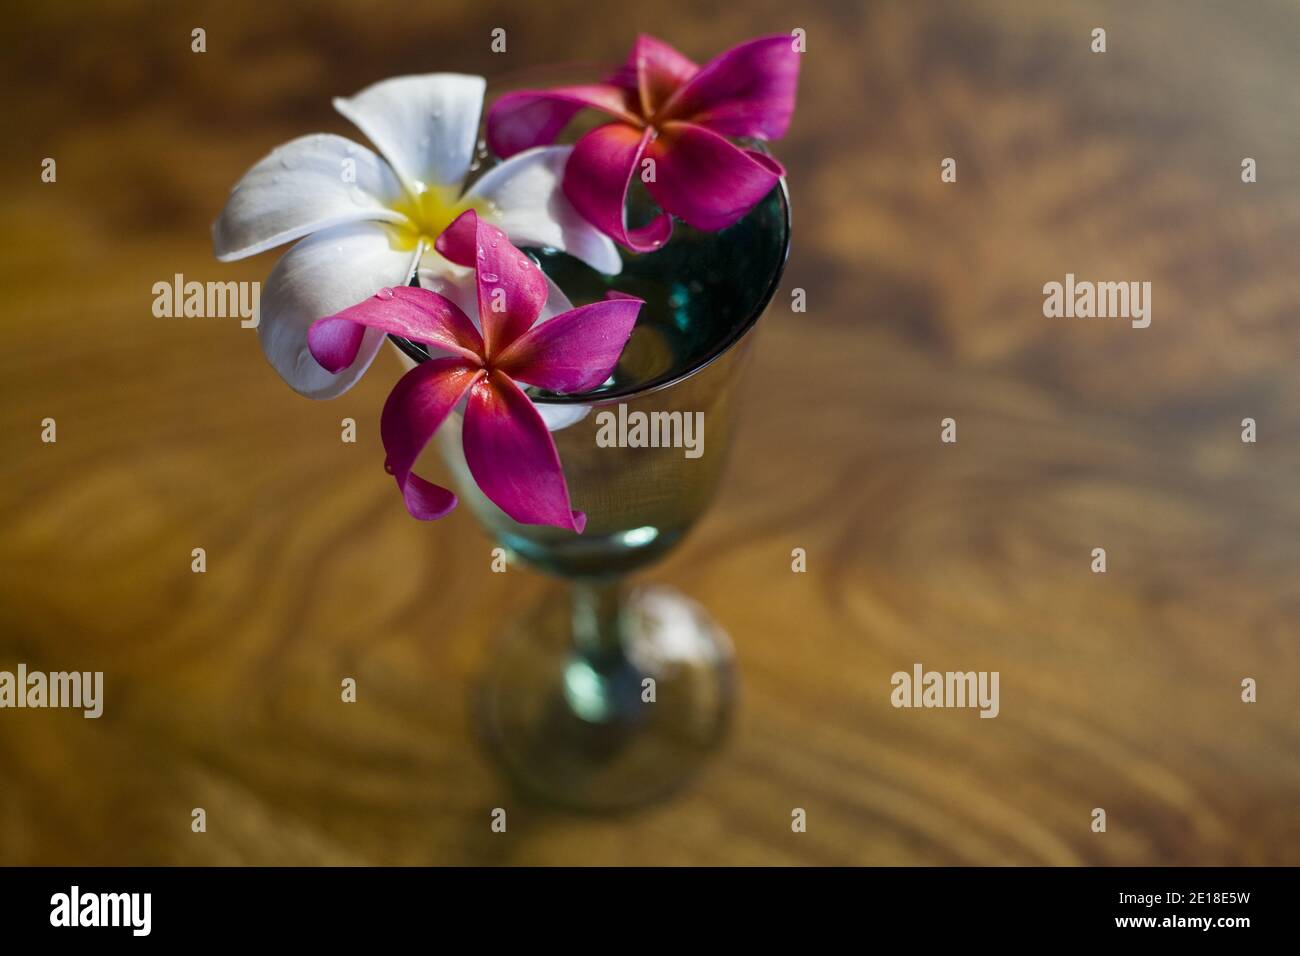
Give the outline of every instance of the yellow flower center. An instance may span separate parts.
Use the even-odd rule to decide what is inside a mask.
[[[456,190],[441,186],[428,186],[414,195],[407,193],[391,207],[407,217],[408,223],[392,225],[390,230],[392,247],[402,251],[413,251],[421,241],[430,249],[439,235],[460,215],[468,209],[473,209],[485,218],[491,219],[495,208],[484,199],[462,199]]]

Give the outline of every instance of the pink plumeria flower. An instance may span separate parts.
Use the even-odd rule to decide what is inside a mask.
[[[505,234],[469,209],[437,239],[437,249],[446,259],[463,266],[475,266],[478,326],[450,298],[428,289],[405,286],[384,289],[358,304],[313,323],[307,336],[312,356],[330,373],[343,372],[355,362],[369,329],[425,343],[433,357],[410,370],[397,382],[381,413],[381,437],[387,454],[386,469],[394,476],[411,516],[424,520],[440,519],[457,505],[455,494],[412,473],[416,460],[436,430],[464,398],[463,445],[468,468],[483,493],[511,518],[519,523],[552,525],[582,533],[586,515],[571,509],[566,481],[550,430],[517,381],[557,392],[585,391],[603,383],[614,368],[635,324],[642,300],[623,296],[565,311],[539,323],[550,287],[539,267],[509,242]]]
[[[467,190],[465,184],[473,163],[485,88],[483,77],[446,73],[393,78],[372,85],[349,99],[334,99],[335,108],[361,130],[382,154],[335,134],[310,134],[283,145],[253,166],[237,184],[212,230],[217,259],[231,262],[300,239],[278,262],[264,287],[259,335],[266,357],[292,388],[312,398],[331,398],[347,390],[367,368],[384,342],[378,331],[366,335],[355,362],[340,375],[327,375],[307,351],[307,331],[312,322],[374,294],[380,288],[404,284],[417,272],[449,276],[462,271],[434,251],[435,238],[465,209],[475,209],[521,245],[558,248],[609,274],[620,272],[621,261],[614,243],[577,213],[560,190],[562,171],[572,149],[557,147],[525,151],[485,173]]]
[[[581,109],[592,106],[616,119],[585,134],[578,141],[564,171],[563,190],[580,213],[612,238],[633,251],[648,251],[663,245],[672,231],[672,214],[700,230],[715,231],[735,223],[771,191],[785,170],[767,154],[733,145],[726,136],[768,140],[784,136],[793,113],[800,58],[789,35],[768,36],[736,46],[700,67],[663,42],[641,34],[625,66],[605,83],[508,93],[495,104],[488,117],[488,146],[504,158],[541,144],[550,144]],[[644,158],[653,159],[654,176],[641,175],[663,212],[642,228],[628,230],[624,206],[632,176],[645,172]]]

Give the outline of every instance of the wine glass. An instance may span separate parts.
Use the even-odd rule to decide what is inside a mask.
[[[650,254],[623,253],[623,273],[609,277],[558,251],[525,249],[577,307],[620,291],[646,301],[614,374],[598,388],[577,396],[527,389],[549,418],[568,422],[553,432],[574,508],[587,514],[585,533],[515,523],[481,493],[468,470],[462,449],[462,413],[453,411],[434,438],[462,500],[509,555],[568,583],[508,625],[481,681],[476,703],[477,725],[498,761],[515,783],[544,800],[583,810],[616,810],[656,800],[688,781],[725,736],[735,692],[732,646],[726,634],[699,604],[665,586],[630,587],[626,575],[654,562],[679,542],[708,508],[722,476],[737,408],[736,390],[759,319],[777,289],[789,248],[789,204],[783,181],[741,221],[717,234],[697,231],[677,221],[669,244]],[[408,364],[429,358],[422,345],[393,338]],[[631,200],[631,218],[649,218],[648,197],[641,193]],[[668,447],[627,447],[661,437]]]

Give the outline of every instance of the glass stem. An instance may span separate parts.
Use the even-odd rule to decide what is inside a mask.
[[[621,618],[623,589],[621,577],[574,579],[572,587],[572,629],[574,642],[578,650],[593,663],[611,663],[623,656]]]

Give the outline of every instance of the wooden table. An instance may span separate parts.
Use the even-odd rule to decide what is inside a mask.
[[[685,0],[592,15],[588,3],[379,5],[336,1],[302,14],[278,4],[15,9],[2,66],[7,129],[0,225],[5,344],[0,353],[0,668],[104,670],[107,702],[99,721],[65,711],[0,711],[0,863],[1300,864],[1300,495],[1300,269],[1299,13],[1288,4],[787,4],[690,11]],[[466,696],[506,609],[536,599],[545,583],[527,570],[491,574],[488,541],[465,512],[432,527],[409,520],[382,469],[377,414],[398,366],[389,355],[345,398],[313,404],[288,392],[235,321],[153,318],[151,285],[171,278],[264,280],[274,256],[222,267],[211,259],[207,228],[242,169],[278,142],[318,129],[353,134],[328,101],[387,75],[444,68],[489,73],[562,59],[618,58],[638,27],[655,31],[700,60],[745,36],[800,27],[809,35],[796,125],[776,151],[790,168],[797,237],[788,273],[759,343],[727,486],[698,532],[648,578],[680,586],[705,603],[737,640],[744,689],[733,739],[695,788],[666,805],[598,820],[531,807],[503,786],[470,738]],[[1001,672],[1001,714],[892,708],[889,676],[913,666]],[[1043,318],[1041,288],[1065,277],[1153,282],[1153,324]],[[488,52],[494,26],[508,29],[508,54]],[[509,808],[508,834],[490,832],[492,808]],[[342,417],[360,423],[357,444],[338,441]],[[342,677],[357,678],[358,703],[340,702]],[[1258,161],[1258,183],[1241,182],[1242,157]],[[193,27],[206,28],[208,53],[190,52]],[[808,312],[788,311],[793,288],[807,290]],[[957,183],[940,182],[942,158],[957,159]],[[40,442],[43,418],[57,419],[57,444]],[[790,572],[794,547],[807,549],[808,573]],[[1107,28],[1107,53],[1089,51],[1095,26]],[[57,183],[39,181],[45,156],[57,158]],[[194,547],[207,549],[207,573],[190,573]],[[1244,677],[1258,681],[1258,703],[1240,701]],[[1258,442],[1240,441],[1242,418],[1257,420]],[[1095,547],[1107,549],[1107,574],[1090,572]],[[194,807],[207,810],[207,833],[190,832]],[[957,420],[957,443],[939,441],[945,417]],[[807,833],[790,831],[794,807],[807,810]],[[1091,831],[1095,807],[1108,811],[1107,833]]]

